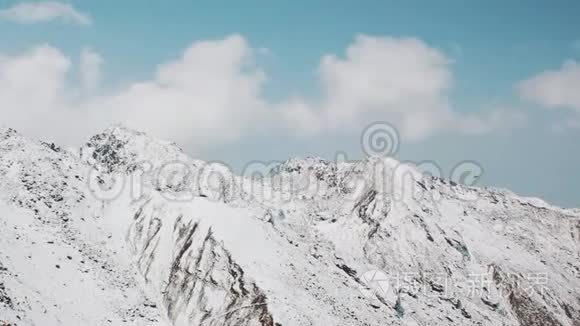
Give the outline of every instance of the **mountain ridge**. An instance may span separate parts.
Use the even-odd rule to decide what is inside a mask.
[[[114,126],[94,136],[76,154],[51,144],[28,140],[11,129],[0,129],[1,222],[14,230],[0,248],[0,320],[20,325],[63,324],[74,322],[149,325],[420,325],[430,322],[440,325],[578,325],[580,318],[579,210],[559,208],[533,198],[523,198],[506,191],[461,186],[442,179],[425,177],[407,165],[400,170],[396,160],[371,158],[357,163],[338,164],[318,159],[291,159],[260,180],[234,174],[222,167],[188,157],[178,146],[120,126]],[[49,276],[66,267],[65,263],[73,265],[65,277],[46,280],[47,285],[73,279],[76,289],[89,288],[84,282],[105,284],[106,295],[93,303],[100,308],[94,315],[80,304],[76,313],[71,305],[48,309],[39,298],[48,298],[58,306],[60,299],[25,275],[27,270],[42,270]],[[144,162],[150,165],[141,190],[136,196],[126,187],[111,199],[96,198],[90,186],[92,178],[113,182],[117,176],[134,176]],[[174,185],[168,177],[185,166],[194,175],[218,174],[218,181],[195,177]],[[59,268],[17,257],[28,251],[56,258]],[[465,291],[473,283],[472,274],[483,278],[476,295]],[[76,292],[56,285],[51,291],[80,299]],[[16,294],[25,285],[35,290],[24,298]],[[530,276],[541,278],[541,289],[535,288]],[[119,286],[129,293],[129,300],[116,292]],[[188,201],[176,200],[175,194],[187,194]],[[181,162],[178,166],[165,170],[166,163]],[[98,260],[90,267],[83,267],[91,257]],[[45,250],[50,240],[60,248]],[[407,180],[396,175],[401,171],[412,176]],[[69,255],[68,251],[79,252],[79,260]],[[376,282],[367,275],[387,277]],[[155,178],[160,176],[168,182],[160,185]],[[376,171],[388,177],[376,179]],[[60,321],[57,315],[72,315]]]

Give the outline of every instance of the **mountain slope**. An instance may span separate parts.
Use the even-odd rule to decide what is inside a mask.
[[[150,325],[455,325],[580,325],[580,212],[557,208],[536,199],[523,198],[506,191],[467,187],[439,179],[424,176],[413,167],[388,159],[370,158],[361,162],[335,163],[313,158],[288,160],[263,178],[236,177],[226,167],[189,158],[177,146],[116,125],[91,139],[75,154],[52,145],[31,141],[8,129],[0,131],[0,224],[6,235],[0,241],[0,320],[21,325],[121,324]]]
[[[110,324],[155,325],[163,318],[141,289],[141,281],[134,269],[128,256],[123,254],[124,248],[108,245],[110,235],[103,223],[103,206],[86,192],[87,167],[72,155],[53,145],[29,140],[10,129],[0,130],[0,224],[3,232],[0,241],[0,286],[3,298],[0,307],[0,320],[21,325],[99,325]]]

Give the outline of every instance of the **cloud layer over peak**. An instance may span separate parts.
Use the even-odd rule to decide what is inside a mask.
[[[466,115],[454,110],[447,95],[452,85],[451,63],[443,53],[418,39],[382,37],[360,35],[347,47],[344,57],[334,54],[322,56],[318,70],[322,93],[316,98],[295,97],[276,102],[268,100],[263,91],[266,74],[255,61],[259,48],[253,48],[241,35],[231,35],[223,39],[195,42],[188,47],[179,58],[160,64],[151,80],[137,81],[123,88],[105,93],[95,91],[100,81],[100,68],[105,59],[88,47],[82,50],[79,67],[81,86],[72,86],[68,78],[73,61],[57,49],[49,46],[41,46],[20,55],[0,57],[0,105],[8,125],[27,130],[30,134],[67,143],[71,136],[82,139],[112,123],[120,122],[156,136],[201,149],[220,144],[236,142],[242,138],[275,132],[295,136],[314,135],[321,132],[361,131],[368,122],[379,120],[390,122],[399,128],[405,140],[420,140],[439,132],[472,133],[486,133],[498,128],[509,128],[514,117],[508,110]]]

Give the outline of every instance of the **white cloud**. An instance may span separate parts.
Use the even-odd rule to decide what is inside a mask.
[[[39,118],[42,118],[53,113],[56,107],[60,107],[65,94],[64,85],[67,73],[71,65],[70,60],[56,49],[49,46],[40,46],[17,57],[8,57],[0,55],[0,103],[3,119],[7,123],[13,123],[18,126],[22,125],[30,120],[33,129]]]
[[[93,22],[88,15],[77,10],[71,5],[67,3],[52,1],[41,1],[39,2],[27,2],[19,3],[7,9],[0,10],[0,20],[5,20],[23,24],[29,24],[52,21],[56,20],[67,23],[73,23],[79,25],[89,25]]]
[[[101,55],[88,47],[82,49],[80,58],[79,67],[81,81],[85,92],[90,93],[97,89],[99,85],[101,78],[101,66],[104,61]]]
[[[365,111],[379,111],[392,114],[410,114],[414,111],[444,110],[442,99],[451,82],[451,74],[445,56],[416,39],[377,38],[360,35],[353,44],[349,46],[344,59],[329,54],[322,59],[320,70],[321,80],[323,84],[327,118],[333,119],[332,123],[339,125],[356,117]]]
[[[580,64],[574,60],[570,60],[565,62],[559,70],[551,70],[545,71],[531,78],[519,83],[518,88],[522,98],[532,101],[541,106],[548,108],[564,108],[573,109],[580,113]]]
[[[63,143],[70,143],[71,139],[87,137],[113,123],[121,122],[133,128],[148,132],[155,136],[200,148],[237,140],[256,126],[261,121],[273,121],[260,93],[265,78],[264,74],[252,61],[254,51],[240,35],[233,35],[222,40],[193,43],[179,59],[159,65],[153,79],[133,83],[124,88],[102,95],[81,91],[96,85],[100,75],[99,68],[103,58],[97,53],[86,48],[82,51],[79,69],[83,83],[81,89],[73,87],[66,79],[71,67],[70,60],[55,48],[43,46],[18,56],[0,58],[0,113],[4,117],[3,122],[35,137],[50,138]]]
[[[368,122],[379,120],[393,122],[406,140],[419,140],[439,132],[472,133],[486,133],[509,124],[513,116],[509,111],[494,111],[487,115],[475,114],[468,115],[455,112],[449,104],[448,92],[452,85],[450,62],[441,52],[416,39],[378,38],[360,35],[347,50],[344,58],[328,54],[321,59],[319,72],[322,94],[317,100],[296,97],[276,103],[269,102],[262,93],[266,76],[253,59],[263,50],[252,48],[242,36],[233,35],[221,40],[194,42],[179,58],[159,65],[153,77],[107,93],[98,90],[102,57],[88,47],[82,51],[79,69],[82,86],[74,86],[67,79],[72,61],[55,48],[43,46],[18,56],[0,57],[0,112],[5,123],[33,136],[65,143],[85,138],[113,123],[120,122],[134,128],[199,150],[260,133],[277,132],[308,136],[326,132],[360,131]]]
[[[263,72],[252,63],[254,51],[240,35],[233,35],[223,40],[199,42],[195,43],[188,48],[180,59],[160,65],[153,80],[135,83],[126,89],[104,99],[101,105],[112,109],[111,115],[117,120],[135,128],[150,132],[161,137],[204,147],[219,143],[236,140],[249,131],[258,120],[267,118],[269,114],[260,93],[265,77]]]
[[[451,62],[443,53],[414,38],[373,37],[361,35],[348,47],[344,59],[332,54],[323,57],[319,70],[323,95],[320,101],[312,103],[302,100],[295,100],[284,104],[285,115],[294,121],[306,131],[330,129],[361,128],[367,123],[373,120],[385,120],[397,125],[405,140],[419,140],[441,131],[449,131],[469,133],[489,132],[497,126],[494,112],[488,117],[473,114],[466,115],[455,112],[451,107],[448,92],[452,86]]]

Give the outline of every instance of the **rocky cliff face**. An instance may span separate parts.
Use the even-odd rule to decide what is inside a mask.
[[[0,224],[4,232],[0,242],[0,322],[22,325],[125,324],[152,325],[580,325],[580,212],[555,207],[537,199],[523,198],[504,190],[476,188],[422,175],[417,169],[388,158],[370,158],[362,162],[336,163],[314,158],[288,160],[260,179],[236,176],[224,167],[189,158],[176,146],[121,127],[114,127],[90,139],[76,154],[53,145],[32,141],[7,128],[0,132]]]

